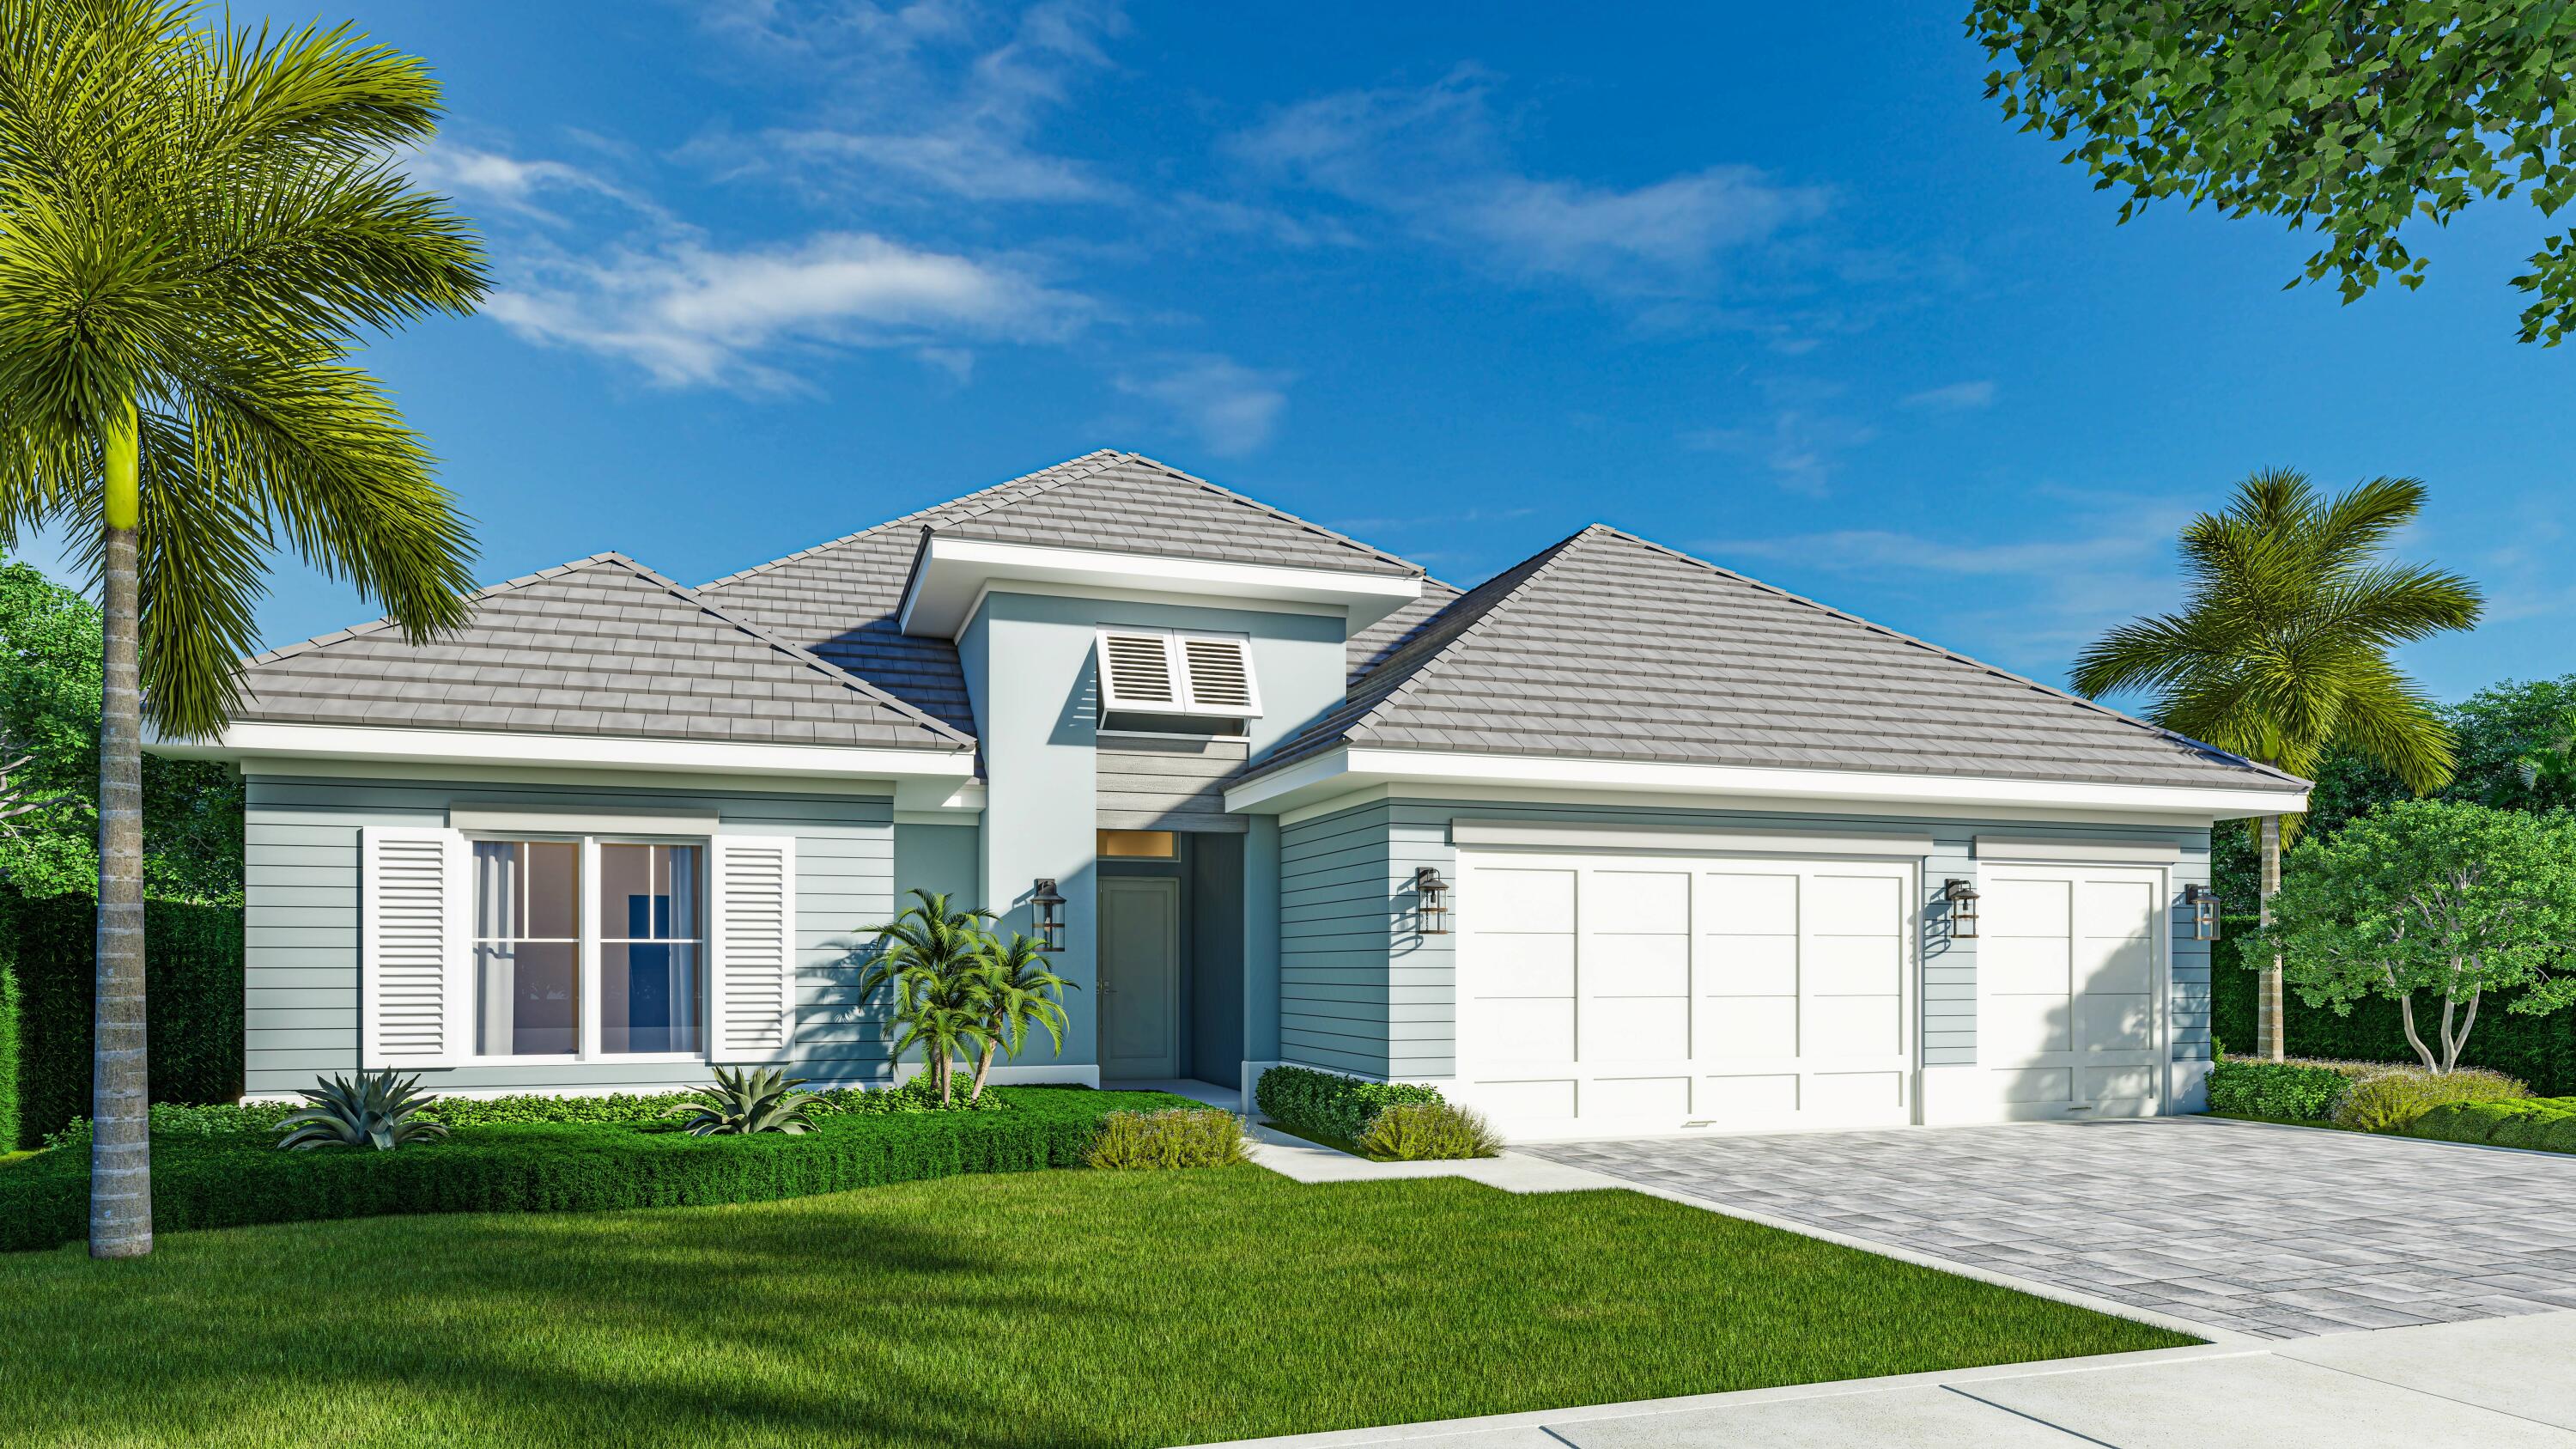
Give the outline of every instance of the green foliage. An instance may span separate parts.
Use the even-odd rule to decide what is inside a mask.
[[[22,563],[0,565],[0,751],[0,761],[29,758],[7,783],[45,806],[0,829],[0,884],[30,898],[95,894],[98,877],[95,810],[98,784],[102,631],[98,608]],[[143,762],[146,893],[159,900],[239,904],[242,892],[242,783],[225,763],[147,755]]]
[[[14,974],[4,962],[0,962],[0,1156],[17,1148],[21,1144],[22,1116],[20,1101],[21,1036],[20,1027],[21,999]]]
[[[1142,1170],[1232,1166],[1248,1160],[1242,1121],[1233,1112],[1201,1107],[1144,1112],[1116,1112],[1103,1119],[1101,1133],[1086,1158],[1087,1165],[1096,1169]]]
[[[830,1115],[808,1133],[701,1137],[624,1125],[559,1123],[460,1128],[447,1138],[388,1153],[276,1152],[245,1136],[156,1137],[153,1206],[156,1232],[413,1213],[583,1211],[763,1201],[973,1172],[1025,1171],[1082,1164],[1109,1113],[1196,1105],[1167,1094],[996,1088],[1005,1110]],[[86,1229],[88,1165],[83,1154],[54,1151],[0,1165],[0,1251],[49,1247],[81,1238]]]
[[[2512,992],[2505,1007],[2520,1014],[2546,1014],[2576,1001],[2576,972],[2569,969],[2576,946],[2576,817],[2541,817],[2467,804],[2410,800],[2385,807],[2326,840],[2305,842],[2293,853],[2266,941],[2284,957],[2287,980],[2306,1004],[2348,1012],[2355,1001],[2372,995],[2397,1002],[2402,1030],[2426,1067],[2444,1071],[2456,1066],[2486,995]],[[2417,995],[2440,1009],[2433,1044],[2425,1043]]]
[[[914,902],[892,922],[859,929],[876,938],[857,991],[862,1002],[872,1002],[880,992],[891,992],[892,1054],[899,1059],[906,1051],[919,1051],[944,1104],[951,1097],[955,1062],[962,1053],[990,1051],[996,1040],[980,980],[993,939],[982,923],[994,917],[983,909],[951,910],[947,895],[914,888]]]
[[[937,1086],[927,1074],[917,1074],[896,1087],[867,1089],[853,1087],[833,1089],[815,1094],[809,1111],[814,1114],[888,1115],[928,1112],[1004,1110],[1002,1099],[988,1092],[976,1097],[951,1096],[944,1102]]]
[[[2452,1103],[2433,1107],[2401,1129],[2408,1135],[2431,1139],[2537,1150],[2576,1152],[2576,1097]]]
[[[324,1146],[368,1147],[377,1152],[390,1152],[412,1143],[438,1140],[448,1135],[448,1126],[419,1112],[429,1099],[420,1091],[418,1076],[402,1077],[389,1070],[361,1071],[354,1079],[336,1076],[300,1093],[311,1106],[280,1121],[277,1147],[287,1150],[307,1150]]]
[[[152,901],[146,907],[146,1003],[152,1094],[164,1102],[203,1103],[238,1100],[244,1087],[244,936],[240,907]],[[90,1109],[96,962],[94,905],[86,895],[30,900],[0,888],[0,959],[15,971],[21,990],[21,1134],[34,1139],[57,1131]]]
[[[2372,1070],[2366,1064],[2250,1059],[2223,1057],[2213,1064],[2207,1087],[2210,1111],[2284,1120],[2327,1120],[2356,1077]]]
[[[1267,1069],[1255,1084],[1255,1101],[1260,1113],[1294,1130],[1340,1141],[1352,1141],[1383,1108],[1404,1103],[1436,1103],[1444,1100],[1436,1088],[1408,1083],[1379,1083],[1301,1067],[1282,1066]]]
[[[2387,1068],[2356,1079],[2335,1107],[2331,1118],[2337,1125],[2372,1132],[2399,1131],[2435,1107],[2463,1103],[2506,1101],[2529,1097],[2527,1086],[2501,1074],[2469,1068],[2439,1073],[2408,1067]]]
[[[2576,1094],[2576,1011],[2534,1016],[2485,1011],[2462,1053],[2461,1065],[2488,1068],[2529,1083],[2537,1091],[2554,1096]],[[2420,1065],[2420,1059],[2405,1038],[2396,1002],[2374,997],[2354,1002],[2348,1015],[2302,1006],[2293,995],[2287,1005],[2288,1051],[2301,1058],[2347,1059],[2379,1065],[2398,1064]],[[2229,919],[2227,937],[2218,942],[2211,985],[2213,1031],[2228,1042],[2253,1041],[2257,976],[2245,951],[2257,944],[2253,921]]]
[[[804,1080],[786,1078],[782,1069],[715,1068],[715,1083],[692,1090],[685,1105],[671,1109],[674,1116],[686,1116],[684,1130],[693,1135],[753,1135],[763,1133],[802,1134],[814,1125],[808,1111],[814,1095],[796,1090]]]
[[[2320,230],[2324,243],[2303,266],[2310,283],[2331,276],[2348,303],[2387,278],[2414,288],[2426,265],[2401,242],[2402,228],[2418,218],[2443,226],[2475,200],[2523,194],[2546,217],[2576,196],[2576,138],[2565,131],[2576,111],[2576,17],[2558,0],[2421,0],[2403,5],[2332,4],[2251,8],[2225,0],[1975,0],[1966,30],[2000,66],[1987,77],[1987,94],[2027,131],[2077,143],[2063,159],[2086,168],[2099,188],[2122,191],[2121,222],[2165,198]],[[2521,320],[2521,339],[2556,343],[2576,318],[2576,234],[2548,235],[2514,286],[2534,295]]]
[[[1362,1156],[1381,1161],[1454,1160],[1493,1157],[1501,1150],[1501,1140],[1478,1113],[1442,1101],[1392,1104],[1378,1112],[1353,1139]]]
[[[1057,1055],[1061,1055],[1063,1034],[1069,1022],[1061,1003],[1071,984],[1051,969],[1051,962],[1036,940],[1014,932],[1007,944],[988,936],[976,955],[973,988],[984,1013],[984,1044],[976,1054],[972,1099],[981,1096],[997,1057],[1017,1058],[1032,1025],[1046,1032]]]

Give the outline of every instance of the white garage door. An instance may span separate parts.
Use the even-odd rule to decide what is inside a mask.
[[[1459,858],[1458,1095],[1523,1132],[1554,1122],[1579,1130],[1886,1125],[1911,1121],[1913,866],[1902,864],[1498,853],[1465,853]]]
[[[2160,872],[2102,868],[1992,865],[1980,867],[1981,929],[1977,947],[1979,1002],[1976,1051],[1999,1115],[2014,1119],[2154,1115],[2164,1093],[2165,884]]]

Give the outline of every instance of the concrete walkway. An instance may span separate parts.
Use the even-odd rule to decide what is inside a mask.
[[[2088,1444],[2143,1449],[2413,1449],[2452,1444],[2490,1449],[2576,1448],[2576,1312],[2299,1339],[2257,1348],[2214,1346],[1290,1437],[1244,1442],[1282,1446],[1404,1445],[1438,1449],[1839,1449],[1849,1446],[1900,1445],[1931,1449],[2062,1449]]]

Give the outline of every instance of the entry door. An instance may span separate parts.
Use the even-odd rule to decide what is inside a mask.
[[[2162,872],[2088,867],[1985,865],[1981,870],[1981,928],[1976,948],[1979,989],[1978,1053],[2002,1116],[2016,1118],[2152,1116],[2160,1110],[2163,1090],[2165,943],[2169,919]]]
[[[1101,1073],[1107,1079],[1165,1079],[1177,1077],[1179,1052],[1178,951],[1179,882],[1171,879],[1106,877],[1098,880]]]

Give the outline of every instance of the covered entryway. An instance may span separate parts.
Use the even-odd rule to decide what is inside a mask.
[[[1458,1095],[1519,1132],[1669,1130],[1687,1125],[1741,1129],[1898,1124],[1913,1121],[1915,865],[1894,861],[1823,861],[1479,851],[1459,855]]]
[[[1978,1054],[1996,1117],[2012,1120],[2156,1115],[2167,1094],[2164,1002],[2168,972],[2166,885],[2162,871],[2136,868],[1988,863],[1980,867],[1983,925],[1978,943]]]

